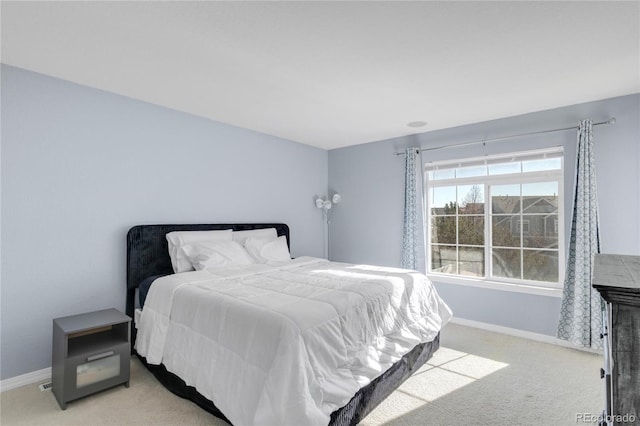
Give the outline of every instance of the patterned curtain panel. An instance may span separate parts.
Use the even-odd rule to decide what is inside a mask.
[[[416,148],[407,148],[405,152],[405,187],[404,210],[403,239],[401,266],[402,268],[416,270],[416,265],[417,227],[417,216],[416,209],[417,205],[416,188]]]
[[[585,348],[602,349],[603,345],[602,340],[599,336],[603,329],[602,312],[604,305],[600,295],[591,285],[592,273],[592,265],[594,254],[599,253],[598,208],[595,163],[593,152],[592,120],[584,120],[579,123],[578,141],[577,170],[570,242],[558,332],[558,337]]]

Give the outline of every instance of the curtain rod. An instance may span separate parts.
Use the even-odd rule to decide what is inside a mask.
[[[453,148],[472,145],[483,144],[483,145],[489,142],[501,141],[501,140],[534,135],[577,129],[579,126],[573,126],[569,127],[548,130],[525,133],[519,134],[486,139],[479,141],[467,142],[450,145],[438,146],[436,147],[416,149],[416,153],[444,149]],[[605,121],[596,123],[593,123],[593,126],[606,125],[612,125],[616,123],[616,118],[613,117]],[[393,156],[401,156],[405,155],[405,152],[394,152]]]

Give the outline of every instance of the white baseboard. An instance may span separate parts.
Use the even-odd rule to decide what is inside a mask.
[[[449,322],[456,324],[480,329],[522,338],[569,348],[597,354],[602,354],[602,351],[576,346],[566,341],[553,336],[522,330],[471,320],[455,317]]]
[[[567,342],[556,337],[497,325],[470,320],[462,318],[454,317],[450,322],[456,324],[480,329],[527,339],[556,345],[598,354],[603,352],[575,346]],[[0,381],[0,392],[6,391],[27,385],[51,380],[51,367],[47,368]]]
[[[28,373],[18,376],[0,381],[0,393],[23,386],[42,382],[46,382],[51,380],[51,367],[49,367],[44,369]]]

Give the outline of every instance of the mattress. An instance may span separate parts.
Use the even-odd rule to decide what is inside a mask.
[[[328,424],[332,412],[346,405],[357,392],[418,346],[434,340],[442,326],[450,319],[451,313],[425,275],[413,271],[329,262],[321,259],[303,257],[279,265],[250,265],[211,271],[197,271],[171,275],[155,280],[148,294],[138,325],[137,351],[150,364],[163,366],[216,405],[233,424]]]

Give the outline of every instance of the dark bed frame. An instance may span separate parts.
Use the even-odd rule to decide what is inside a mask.
[[[237,231],[268,228],[275,228],[279,236],[286,236],[288,245],[290,245],[289,229],[286,224],[264,224],[205,224],[141,225],[132,227],[127,234],[127,286],[126,313],[132,318],[134,317],[136,289],[144,279],[152,276],[173,274],[173,270],[168,252],[166,234],[173,231],[194,231],[231,229]],[[426,362],[439,347],[439,333],[432,342],[423,343],[417,346],[389,368],[386,372],[358,391],[346,405],[332,413],[329,426],[356,425]],[[138,355],[142,362],[165,387],[177,395],[191,400],[207,411],[228,422],[228,420],[213,402],[203,396],[177,376],[170,372],[162,365],[149,365],[142,356]],[[131,340],[135,342],[136,330],[132,321]]]

